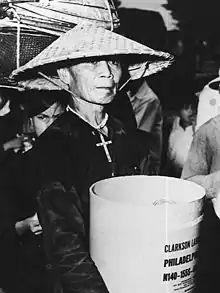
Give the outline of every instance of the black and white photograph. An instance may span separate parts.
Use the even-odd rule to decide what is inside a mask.
[[[217,293],[219,289],[220,263],[220,27],[218,23],[220,7],[220,0],[0,0],[0,293]]]

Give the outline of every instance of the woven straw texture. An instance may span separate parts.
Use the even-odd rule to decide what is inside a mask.
[[[58,37],[37,33],[26,30],[21,30],[20,37],[20,42],[19,47],[20,45],[19,56],[19,62],[21,66],[25,64],[39,54],[44,49]],[[11,74],[12,70],[16,69],[17,63],[17,35],[15,29],[11,28],[7,28],[0,31],[0,75],[6,75]]]
[[[144,66],[143,60],[140,64],[130,64],[129,71],[133,79],[149,75],[163,69],[171,64],[172,58],[170,54],[159,51],[156,51],[146,46],[133,41],[120,35],[105,29],[101,27],[97,27],[93,25],[79,26],[79,25],[61,36],[43,51],[39,55],[23,66],[13,71],[11,77],[12,77],[18,80],[22,80],[22,76],[25,72],[29,74],[34,71],[43,70],[44,65],[52,64],[57,62],[87,57],[92,57],[112,55],[130,55],[143,56],[146,62],[150,56],[158,57],[158,59],[149,63],[149,67]]]
[[[36,2],[27,0],[13,0],[9,3],[19,17],[19,23],[15,18],[11,20],[7,18],[0,20],[0,80],[5,82],[5,78],[15,69],[17,68],[17,63],[22,66],[36,56],[57,38],[64,33],[79,24],[90,23],[110,29],[116,29],[119,25],[119,21],[116,9],[113,2],[110,0],[60,0],[41,0]],[[8,5],[8,1],[1,0],[0,7]],[[20,29],[19,38],[17,33],[18,28]]]
[[[92,23],[112,30],[118,28],[120,24],[116,9],[112,0],[56,0],[33,2],[20,3],[16,3],[12,1],[12,5],[20,19],[20,23],[36,29],[37,30],[46,30],[51,33],[56,35],[60,35],[65,32],[72,28],[77,24],[83,25],[87,23]]]
[[[49,79],[53,82],[51,82],[44,78],[39,78],[22,81],[19,81],[18,83],[18,87],[21,88],[31,90],[57,90],[68,90],[68,86],[62,82],[59,78],[54,77]]]

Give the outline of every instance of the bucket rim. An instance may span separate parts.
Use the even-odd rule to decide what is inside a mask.
[[[117,202],[119,204],[131,204],[128,202],[122,202],[114,200],[109,199],[111,198],[105,197],[100,197],[95,191],[95,187],[100,184],[106,182],[131,179],[132,180],[135,178],[141,179],[146,178],[154,179],[159,178],[164,179],[170,181],[183,181],[188,185],[194,186],[196,188],[201,190],[201,195],[197,196],[197,198],[193,198],[192,200],[183,198],[182,199],[175,202],[175,206],[179,205],[188,204],[192,203],[192,204],[203,200],[206,194],[205,189],[201,186],[191,181],[180,178],[164,176],[154,175],[127,175],[129,176],[124,176],[112,177],[99,180],[95,182],[90,186],[89,191],[90,197],[95,196],[102,200],[108,201],[109,203],[113,203]],[[148,206],[146,205],[142,205],[137,203],[136,205],[141,206]],[[166,205],[170,202],[165,202]]]

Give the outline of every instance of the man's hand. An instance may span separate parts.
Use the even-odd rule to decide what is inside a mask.
[[[15,227],[18,234],[21,235],[28,231],[29,230],[36,235],[38,235],[42,233],[42,228],[39,222],[39,220],[36,212],[35,215],[31,217],[30,217],[18,222],[16,222]]]
[[[22,136],[19,136],[3,144],[3,147],[5,151],[7,151],[11,149],[15,151],[16,152],[20,150],[23,146],[23,140]]]
[[[38,215],[37,217],[37,213],[36,212],[34,216],[27,219],[28,221],[28,225],[30,230],[36,235],[43,233],[42,232],[42,228],[39,222]]]
[[[11,149],[15,152],[19,152],[17,151],[21,150],[24,152],[27,151],[32,148],[35,138],[28,137],[27,135],[17,135],[17,137],[3,144],[3,147],[5,151],[7,151]]]

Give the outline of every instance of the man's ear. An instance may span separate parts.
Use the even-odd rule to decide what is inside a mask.
[[[61,69],[57,69],[57,73],[61,81],[62,81],[66,84],[69,85],[70,83],[70,73],[68,69],[66,68],[59,68]]]

